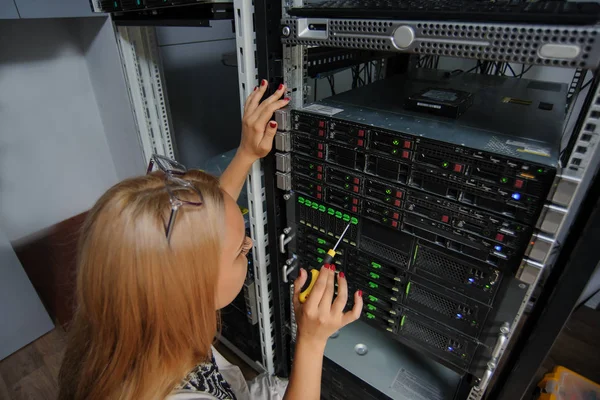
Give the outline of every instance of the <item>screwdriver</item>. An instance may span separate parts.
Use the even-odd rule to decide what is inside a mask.
[[[319,270],[315,269],[310,269],[307,280],[301,289],[299,296],[300,303],[305,303],[316,282],[319,275]],[[343,232],[336,243],[333,248],[328,251],[324,259],[321,267],[324,265],[332,263],[334,258],[337,255],[336,250],[352,223],[349,223],[345,228]]]

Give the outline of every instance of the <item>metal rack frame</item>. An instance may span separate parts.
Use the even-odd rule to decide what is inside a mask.
[[[164,76],[154,27],[144,25],[161,25],[161,22],[152,21],[140,22],[144,26],[126,25],[117,25],[114,21],[116,39],[118,44],[138,135],[146,163],[154,153],[176,159],[177,152],[172,139],[172,126]],[[253,257],[256,282],[255,288],[258,307],[262,358],[258,367],[271,373],[275,373],[274,336],[275,325],[273,321],[274,311],[272,290],[269,288],[272,280],[269,270],[269,242],[266,231],[265,191],[263,185],[264,178],[260,161],[253,165],[247,179],[248,205],[251,227],[251,235],[254,242]],[[235,0],[236,41],[238,52],[240,103],[242,111],[246,98],[257,83],[256,62],[254,56],[256,50],[253,26],[253,8],[250,3],[242,0]],[[226,340],[222,342],[239,355],[244,353]],[[253,359],[251,365],[257,366]]]
[[[553,191],[549,195],[522,263],[517,277],[530,285],[527,296],[514,320],[505,331],[484,374],[479,377],[467,396],[468,400],[478,400],[488,396],[502,395],[506,399],[520,398],[531,382],[539,364],[519,363],[519,378],[522,384],[513,386],[513,380],[517,378],[514,367],[524,354],[534,354],[541,363],[560,329],[548,329],[549,318],[560,316],[560,321],[553,320],[557,327],[562,327],[575,303],[578,293],[571,295],[567,301],[544,301],[545,296],[567,290],[560,282],[576,282],[575,288],[580,288],[590,276],[596,263],[592,263],[590,268],[574,270],[573,260],[567,262],[573,246],[565,245],[577,242],[575,227],[582,226],[582,221],[587,218],[598,194],[589,190],[600,165],[600,86],[598,78],[592,83],[587,100],[578,117],[573,133],[573,151],[557,175]],[[456,23],[429,21],[398,21],[289,18],[284,10],[294,2],[283,0],[281,31],[276,33],[257,30],[257,36],[264,35],[280,36],[282,44],[274,43],[273,37],[257,38],[259,44],[267,44],[267,48],[258,51],[264,55],[276,54],[281,46],[283,51],[281,74],[289,86],[298,89],[292,93],[291,107],[302,108],[310,89],[306,84],[306,49],[310,46],[321,46],[462,57],[483,60],[498,61],[595,70],[600,62],[600,46],[597,39],[599,27],[577,27],[506,24]],[[283,192],[275,190],[275,169],[270,169],[266,176],[267,200],[270,208],[281,207]],[[528,316],[525,311],[541,278],[550,275],[544,286],[544,294]],[[326,24],[327,32],[308,32],[309,22]],[[258,58],[259,69],[274,67],[268,57]],[[280,224],[270,224],[270,237],[278,237]],[[272,262],[279,266],[286,261],[274,251]],[[543,338],[534,344],[527,341],[529,332]],[[546,331],[531,329],[536,322],[546,323]],[[583,238],[578,249],[594,249]],[[256,8],[266,9],[262,4],[266,0],[256,0]],[[525,323],[522,332],[513,328]],[[585,250],[581,251],[591,260],[590,254]],[[576,89],[581,85],[575,82]]]

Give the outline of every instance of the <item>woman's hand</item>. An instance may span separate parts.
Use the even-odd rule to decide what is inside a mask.
[[[289,98],[281,99],[285,91],[285,85],[280,85],[277,91],[261,103],[260,102],[267,89],[268,85],[266,80],[262,80],[260,84],[247,99],[244,108],[244,113],[242,121],[242,136],[240,145],[238,151],[239,155],[253,162],[258,159],[264,157],[270,152],[277,129],[277,123],[270,120],[275,111],[289,104]]]
[[[294,284],[294,304],[296,320],[298,327],[298,342],[311,342],[316,346],[324,348],[327,340],[333,333],[359,318],[363,307],[362,291],[354,292],[354,305],[351,311],[344,313],[348,297],[348,284],[342,271],[337,276],[338,288],[338,294],[334,301],[334,282],[336,278],[335,265],[324,265],[321,269],[316,282],[305,304],[300,304],[299,299],[300,291],[307,278],[307,272],[302,268]]]

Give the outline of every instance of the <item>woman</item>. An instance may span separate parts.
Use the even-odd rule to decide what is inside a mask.
[[[107,191],[90,211],[82,233],[78,263],[76,300],[78,306],[70,331],[70,339],[60,373],[60,400],[134,399],[197,398],[235,399],[235,395],[218,371],[210,348],[217,331],[217,311],[231,302],[241,290],[246,275],[247,263],[246,255],[253,242],[245,236],[244,222],[236,202],[252,163],[270,152],[278,124],[270,120],[274,111],[288,104],[289,99],[280,99],[286,90],[282,84],[272,96],[260,103],[268,84],[263,80],[249,97],[245,105],[241,143],[236,155],[219,180],[199,171],[187,171],[179,164],[158,157],[152,158],[159,171],[121,182]],[[285,399],[319,399],[323,352],[328,337],[337,330],[358,318],[362,307],[361,292],[354,293],[355,306],[349,313],[343,312],[348,297],[346,280],[341,272],[337,278],[338,294],[334,302],[335,267],[327,266],[322,271],[307,302],[302,305],[298,303],[298,291],[307,279],[307,272],[302,270],[295,284],[294,304],[298,326],[297,343],[291,378],[285,395]]]

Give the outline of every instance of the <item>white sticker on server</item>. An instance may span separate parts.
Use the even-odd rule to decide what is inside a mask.
[[[315,112],[321,114],[332,116],[341,112],[345,110],[337,108],[316,104],[312,104],[303,108],[303,110],[308,111]]]
[[[411,372],[401,368],[395,378],[391,386],[392,390],[406,395],[410,393],[411,394],[406,397],[412,400],[443,400],[444,398],[443,393],[437,388],[433,386],[426,381],[420,378]]]

